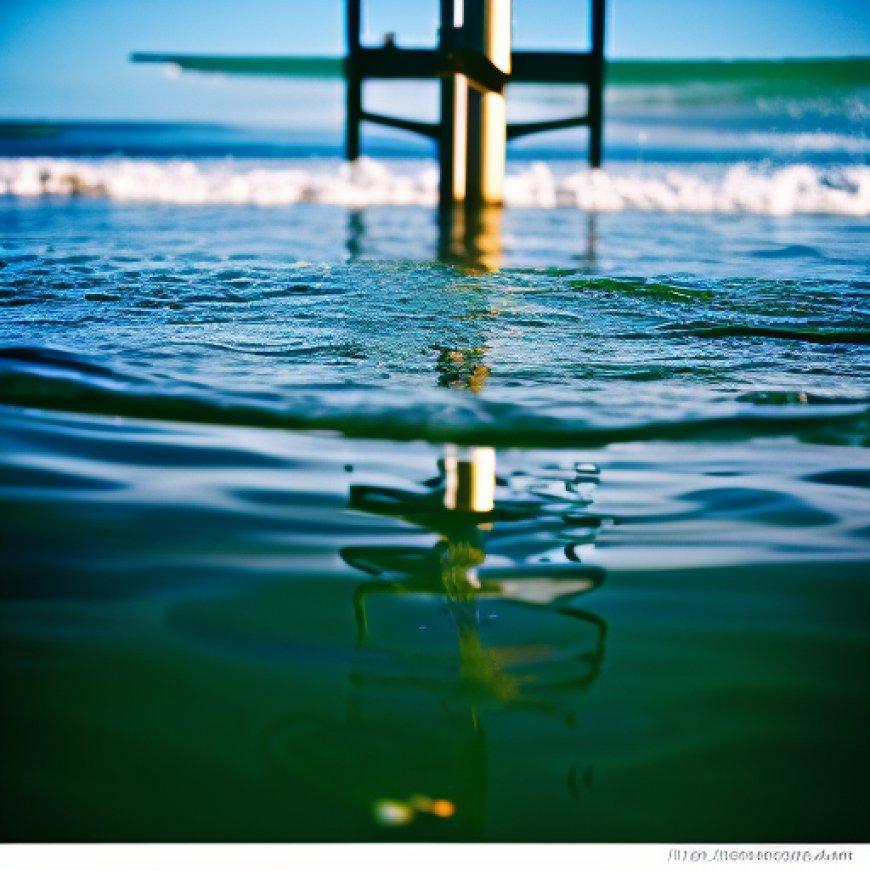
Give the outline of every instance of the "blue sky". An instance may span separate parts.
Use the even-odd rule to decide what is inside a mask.
[[[339,54],[343,53],[343,0],[66,0],[0,0],[0,118],[187,120],[276,124],[313,113],[322,125],[338,124],[341,116],[340,84],[186,75],[171,81],[160,68],[134,66],[126,60],[132,50],[186,51],[208,53]],[[610,0],[608,15],[608,55],[612,57],[758,57],[870,55],[870,0]],[[556,48],[582,47],[587,33],[586,6],[582,0],[514,0],[515,45]],[[426,44],[434,40],[438,3],[432,0],[366,0],[366,33],[376,42],[385,31],[396,31],[400,45]]]

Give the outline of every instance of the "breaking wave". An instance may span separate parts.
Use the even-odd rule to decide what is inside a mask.
[[[263,161],[240,159],[202,160],[10,158],[0,160],[0,195],[18,197],[89,196],[121,201],[200,205],[285,206],[307,201],[356,208],[374,205],[409,205],[432,206],[437,203],[437,168],[432,161],[412,160],[386,162],[363,158],[350,165],[336,161]],[[713,166],[668,167],[649,164],[633,168],[621,167],[611,170],[556,171],[541,162],[511,166],[505,184],[506,205],[521,208],[570,208],[606,212],[631,211],[786,215],[823,214],[861,217],[870,215],[870,165],[823,167],[800,164],[776,167],[747,163]]]

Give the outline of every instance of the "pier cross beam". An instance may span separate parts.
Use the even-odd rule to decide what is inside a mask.
[[[434,139],[438,148],[440,172],[439,195],[442,207],[461,202],[486,205],[501,204],[507,140],[550,130],[587,126],[589,130],[588,159],[592,168],[601,166],[602,156],[605,15],[606,0],[590,0],[591,24],[591,48],[583,52],[511,51],[511,0],[441,0],[438,49],[401,49],[389,37],[381,47],[362,46],[362,0],[347,0],[347,55],[344,68],[346,81],[346,157],[352,161],[361,155],[360,125],[365,121],[417,133]],[[365,79],[431,79],[441,79],[440,120],[436,124],[367,112],[363,105],[363,86]],[[523,123],[507,124],[503,91],[509,82],[586,85],[587,110],[585,115]]]

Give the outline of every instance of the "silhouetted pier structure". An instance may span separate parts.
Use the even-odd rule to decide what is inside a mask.
[[[361,40],[362,0],[347,0],[346,115],[346,157],[352,161],[361,155],[360,125],[365,121],[428,136],[437,144],[441,174],[440,200],[443,205],[464,200],[495,204],[501,201],[501,178],[486,185],[487,164],[500,163],[503,177],[504,147],[507,141],[530,134],[574,127],[589,127],[588,159],[591,167],[601,166],[602,148],[605,16],[605,0],[590,0],[591,46],[587,52],[511,50],[511,0],[440,0],[439,45],[434,49],[403,49],[388,38],[381,47],[364,46]],[[503,110],[487,113],[482,104],[490,95],[502,99],[508,83],[573,84],[587,88],[587,111],[582,115],[520,123],[506,123]],[[363,106],[363,85],[366,80],[441,79],[441,119],[434,123],[389,116],[368,111]]]
[[[437,47],[428,49],[400,48],[389,33],[381,46],[373,47],[362,43],[362,0],[346,0],[347,57],[343,58],[265,57],[218,57],[154,53],[133,53],[133,61],[170,63],[195,71],[333,78],[342,74],[346,81],[346,157],[352,161],[362,155],[361,126],[365,121],[427,136],[436,143],[440,169],[439,199],[443,207],[465,202],[471,205],[501,205],[507,141],[523,136],[573,127],[588,127],[588,159],[591,167],[599,167],[602,160],[605,0],[589,0],[591,43],[588,51],[514,51],[512,45],[512,0],[440,0],[440,22]],[[506,123],[505,88],[512,83],[584,85],[587,92],[586,114],[520,123]],[[440,119],[434,123],[367,111],[362,100],[366,80],[425,80],[441,80]]]

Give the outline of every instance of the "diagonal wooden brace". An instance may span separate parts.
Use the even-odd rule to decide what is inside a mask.
[[[447,76],[457,74],[463,74],[468,80],[470,86],[483,93],[492,93],[503,94],[505,87],[510,79],[510,74],[505,72],[500,69],[481,53],[468,48],[460,48],[441,53],[436,68],[436,73],[440,76]]]

